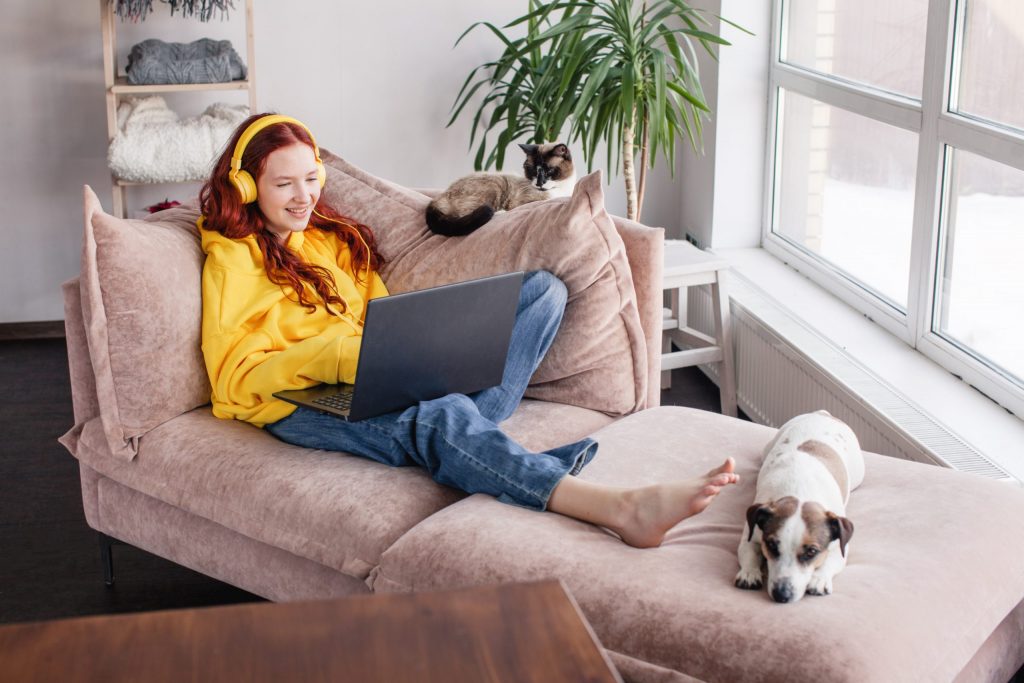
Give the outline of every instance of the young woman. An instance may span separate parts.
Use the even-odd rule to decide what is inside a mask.
[[[355,454],[394,466],[422,466],[435,481],[471,493],[484,492],[512,504],[559,513],[606,527],[634,547],[658,546],[668,530],[683,519],[703,510],[723,487],[738,481],[732,459],[701,477],[639,488],[619,488],[585,482],[574,477],[596,453],[597,443],[588,438],[541,453],[531,453],[503,433],[497,425],[514,412],[531,377],[554,338],[563,314],[567,292],[561,281],[545,271],[529,273],[524,280],[502,385],[470,395],[451,395],[363,421],[349,422],[273,398],[273,392],[327,383],[354,382],[366,301],[388,294],[378,273],[382,262],[371,229],[339,214],[319,198],[326,175],[314,139],[305,125],[286,116],[254,115],[240,126],[200,192],[202,216],[199,223],[206,260],[203,275],[203,351],[212,387],[213,413],[220,418],[245,420],[288,443]]]

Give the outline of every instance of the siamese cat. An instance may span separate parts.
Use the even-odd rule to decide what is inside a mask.
[[[554,197],[566,197],[571,195],[576,178],[573,162],[568,147],[560,143],[538,144],[519,144],[526,156],[523,166],[525,178],[512,174],[476,173],[458,179],[428,205],[426,212],[426,222],[433,233],[449,236],[463,236],[469,234],[489,221],[495,212],[512,209],[524,204]]]

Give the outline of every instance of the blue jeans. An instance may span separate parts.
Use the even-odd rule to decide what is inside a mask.
[[[543,511],[555,486],[567,474],[577,474],[594,456],[598,444],[589,438],[540,453],[532,453],[502,432],[497,424],[510,416],[519,404],[530,379],[554,339],[562,318],[567,296],[564,284],[552,274],[540,270],[526,275],[521,292],[502,384],[467,396],[459,393],[420,403],[404,410],[352,423],[302,406],[285,418],[264,428],[284,442],[311,448],[348,452],[393,466],[421,465],[436,482],[472,493],[486,493],[508,503]]]

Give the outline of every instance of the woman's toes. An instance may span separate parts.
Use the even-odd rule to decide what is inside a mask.
[[[739,478],[738,475],[731,473],[721,473],[711,477],[708,481],[708,483],[716,486],[724,486],[738,482]]]
[[[713,477],[722,474],[732,474],[735,469],[735,460],[729,456],[723,464],[718,467],[713,469],[707,473],[707,477]]]

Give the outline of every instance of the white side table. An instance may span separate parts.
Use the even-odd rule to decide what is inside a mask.
[[[719,382],[722,414],[735,417],[737,413],[737,401],[729,303],[726,287],[728,264],[725,260],[701,250],[685,240],[666,240],[663,280],[663,289],[670,292],[670,308],[666,309],[663,323],[662,388],[671,387],[671,369],[719,362]],[[714,320],[714,336],[710,336],[687,326],[685,289],[691,286],[709,284],[712,296],[712,316]],[[672,352],[672,342],[684,350]]]

